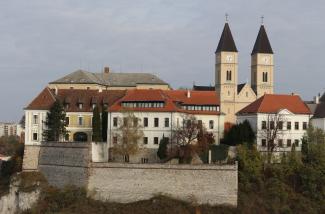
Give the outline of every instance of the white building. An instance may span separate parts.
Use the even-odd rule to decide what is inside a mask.
[[[145,148],[153,150],[149,153],[135,157],[139,159],[136,162],[142,159],[146,159],[154,162],[157,149],[158,149],[160,141],[163,137],[171,138],[172,132],[176,127],[182,126],[187,115],[191,115],[195,116],[196,120],[204,126],[207,130],[209,132],[213,133],[216,143],[218,144],[223,134],[224,128],[224,115],[220,114],[219,101],[214,91],[197,91],[175,90],[158,90],[151,89],[147,90],[131,90],[127,91],[126,95],[112,106],[109,111],[108,130],[108,145],[110,148],[114,146],[114,144],[118,143],[117,134],[120,118],[123,118],[125,110],[132,111],[135,117],[137,117],[142,126],[144,136],[140,143]]]
[[[293,143],[295,145],[298,152],[301,148],[301,141],[306,131],[310,119],[312,115],[309,109],[299,96],[293,95],[266,94],[237,113],[237,123],[240,123],[246,120],[249,122],[256,134],[256,140],[258,151],[267,151],[267,139],[271,139],[266,135],[269,133],[275,133],[275,141],[276,147],[275,151],[283,152],[290,151]]]
[[[325,131],[325,93],[320,97],[319,95],[315,97],[314,102],[310,105],[313,106],[312,113],[313,111],[313,116],[311,120],[312,125],[317,128],[319,128]]]

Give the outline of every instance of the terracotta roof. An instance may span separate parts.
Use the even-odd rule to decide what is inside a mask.
[[[45,88],[44,88],[40,94],[28,105],[26,109],[31,110],[46,110],[50,109],[50,108],[55,101],[55,97],[51,90],[47,87]]]
[[[268,38],[264,25],[261,25],[260,29],[259,30],[258,35],[253,48],[251,55],[255,54],[256,53],[264,53],[273,54],[273,51]]]
[[[298,95],[291,95],[269,94],[265,94],[265,95],[261,97],[238,112],[237,114],[263,113],[276,113],[282,109],[286,109],[295,114],[312,114],[307,106],[301,99]]]
[[[232,35],[230,28],[228,23],[225,23],[222,34],[221,35],[216,51],[216,53],[219,52],[223,51],[234,52],[238,52]]]
[[[190,98],[187,97],[187,90],[174,90],[140,89],[136,89],[132,90],[128,90],[125,96],[112,105],[109,111],[115,111],[130,110],[134,111],[155,112],[183,112],[195,114],[206,114],[211,115],[218,114],[221,112],[213,111],[195,111],[185,110],[180,107],[183,105],[201,105],[219,106],[219,101],[214,91],[190,91]],[[122,107],[122,102],[163,102],[166,104],[162,107],[154,107],[156,108],[146,107],[134,107],[130,108]]]
[[[50,90],[49,88],[45,88],[32,102],[26,109],[31,110],[49,110],[56,98],[60,100],[63,104],[69,104],[69,107],[65,110],[68,112],[92,112],[92,104],[97,103],[101,107],[103,103],[106,103],[109,107],[119,99],[125,95],[125,90],[104,90],[100,93],[98,90],[72,89],[59,89],[56,96],[54,90]],[[83,103],[82,109],[79,109],[78,104]]]

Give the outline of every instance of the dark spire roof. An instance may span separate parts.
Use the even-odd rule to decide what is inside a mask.
[[[232,35],[228,22],[227,24],[226,22],[220,39],[215,53],[223,51],[234,52],[238,52],[233,38]]]
[[[263,24],[262,24],[259,30],[257,38],[255,42],[254,47],[251,54],[252,55],[256,53],[264,53],[273,54],[273,51],[270,44],[265,28]]]

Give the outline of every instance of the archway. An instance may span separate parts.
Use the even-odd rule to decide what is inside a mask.
[[[87,134],[83,132],[76,132],[73,136],[74,141],[79,142],[87,142],[88,138]]]

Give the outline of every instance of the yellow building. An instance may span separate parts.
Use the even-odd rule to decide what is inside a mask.
[[[265,94],[273,94],[274,81],[273,68],[274,70],[273,57],[273,52],[265,30],[264,25],[261,25],[251,56],[251,83],[238,84],[238,51],[236,46],[228,23],[225,23],[225,25],[215,53],[215,88],[220,97],[220,102],[221,112],[226,114],[225,122],[233,125],[236,121],[236,113],[243,108]]]

